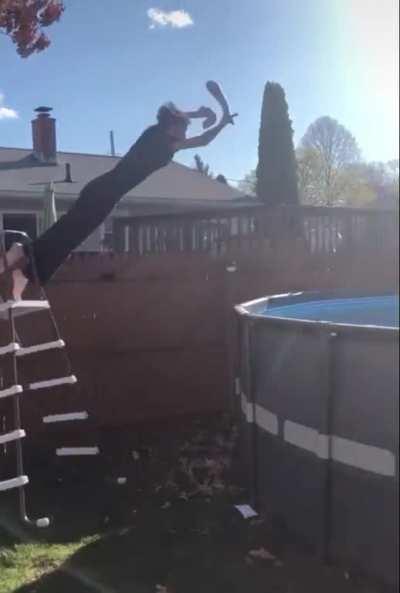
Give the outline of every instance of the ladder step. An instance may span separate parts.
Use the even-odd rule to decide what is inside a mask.
[[[23,315],[50,308],[49,302],[46,300],[11,300],[0,304],[0,317],[6,318],[10,309],[15,310],[15,316]]]
[[[15,395],[23,392],[23,387],[20,385],[13,385],[13,386],[3,390],[0,390],[0,398],[4,398],[6,397]]]
[[[0,445],[6,443],[24,438],[26,435],[25,431],[22,429],[17,429],[19,430],[15,430],[8,433],[0,434]]]
[[[29,480],[28,476],[24,475],[22,475],[8,480],[2,481],[0,481],[0,491],[5,491],[14,488],[18,488],[28,484]]]
[[[17,349],[17,356],[23,356],[28,355],[34,353],[46,351],[53,349],[60,349],[65,347],[65,343],[62,339],[36,345],[34,345],[27,347],[21,347]]]
[[[58,386],[66,384],[73,384],[77,383],[77,379],[74,375],[70,375],[70,376],[59,378],[48,380],[36,382],[30,384],[29,387],[30,390],[34,390],[51,387]]]
[[[94,447],[64,447],[56,449],[56,456],[79,456],[98,455],[100,452],[99,448],[96,446]]]
[[[13,342],[5,346],[0,347],[0,356],[7,354],[16,352],[20,349],[20,345],[17,343]]]
[[[54,423],[70,421],[82,420],[86,420],[88,417],[88,412],[84,411],[80,412],[50,415],[43,417],[43,423]]]

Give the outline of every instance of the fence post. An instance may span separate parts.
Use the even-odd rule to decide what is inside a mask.
[[[236,261],[224,261],[223,272],[223,285],[224,303],[223,303],[225,319],[225,341],[227,368],[226,379],[226,399],[227,409],[230,413],[234,412],[235,371],[236,349],[237,340],[234,309],[235,301],[235,293],[234,286],[238,269]]]

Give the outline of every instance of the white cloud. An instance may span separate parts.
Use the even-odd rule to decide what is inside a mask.
[[[173,28],[184,28],[190,26],[194,24],[192,17],[189,13],[183,10],[164,11],[158,8],[151,8],[146,12],[150,20],[150,29],[153,29],[157,27],[164,27],[169,26]]]
[[[0,106],[0,120],[3,119],[14,119],[18,118],[18,115],[16,111],[12,109],[2,106]]]
[[[4,94],[0,92],[0,120],[5,119],[14,119],[18,118],[18,114],[15,110],[10,108],[3,105],[4,99]]]

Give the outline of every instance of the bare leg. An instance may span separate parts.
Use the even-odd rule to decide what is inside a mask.
[[[24,291],[28,283],[28,279],[21,270],[20,268],[16,268],[12,273],[13,279],[13,296],[14,300],[21,300]]]

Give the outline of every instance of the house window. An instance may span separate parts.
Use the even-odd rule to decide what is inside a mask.
[[[105,221],[102,228],[102,232],[101,251],[113,251],[114,247],[114,239],[113,224],[113,220],[110,215]]]
[[[16,213],[3,213],[3,230],[12,230],[25,232],[31,239],[36,239],[37,235],[37,218],[36,214]],[[15,239],[12,237],[7,237],[7,242],[20,239],[16,234]]]

